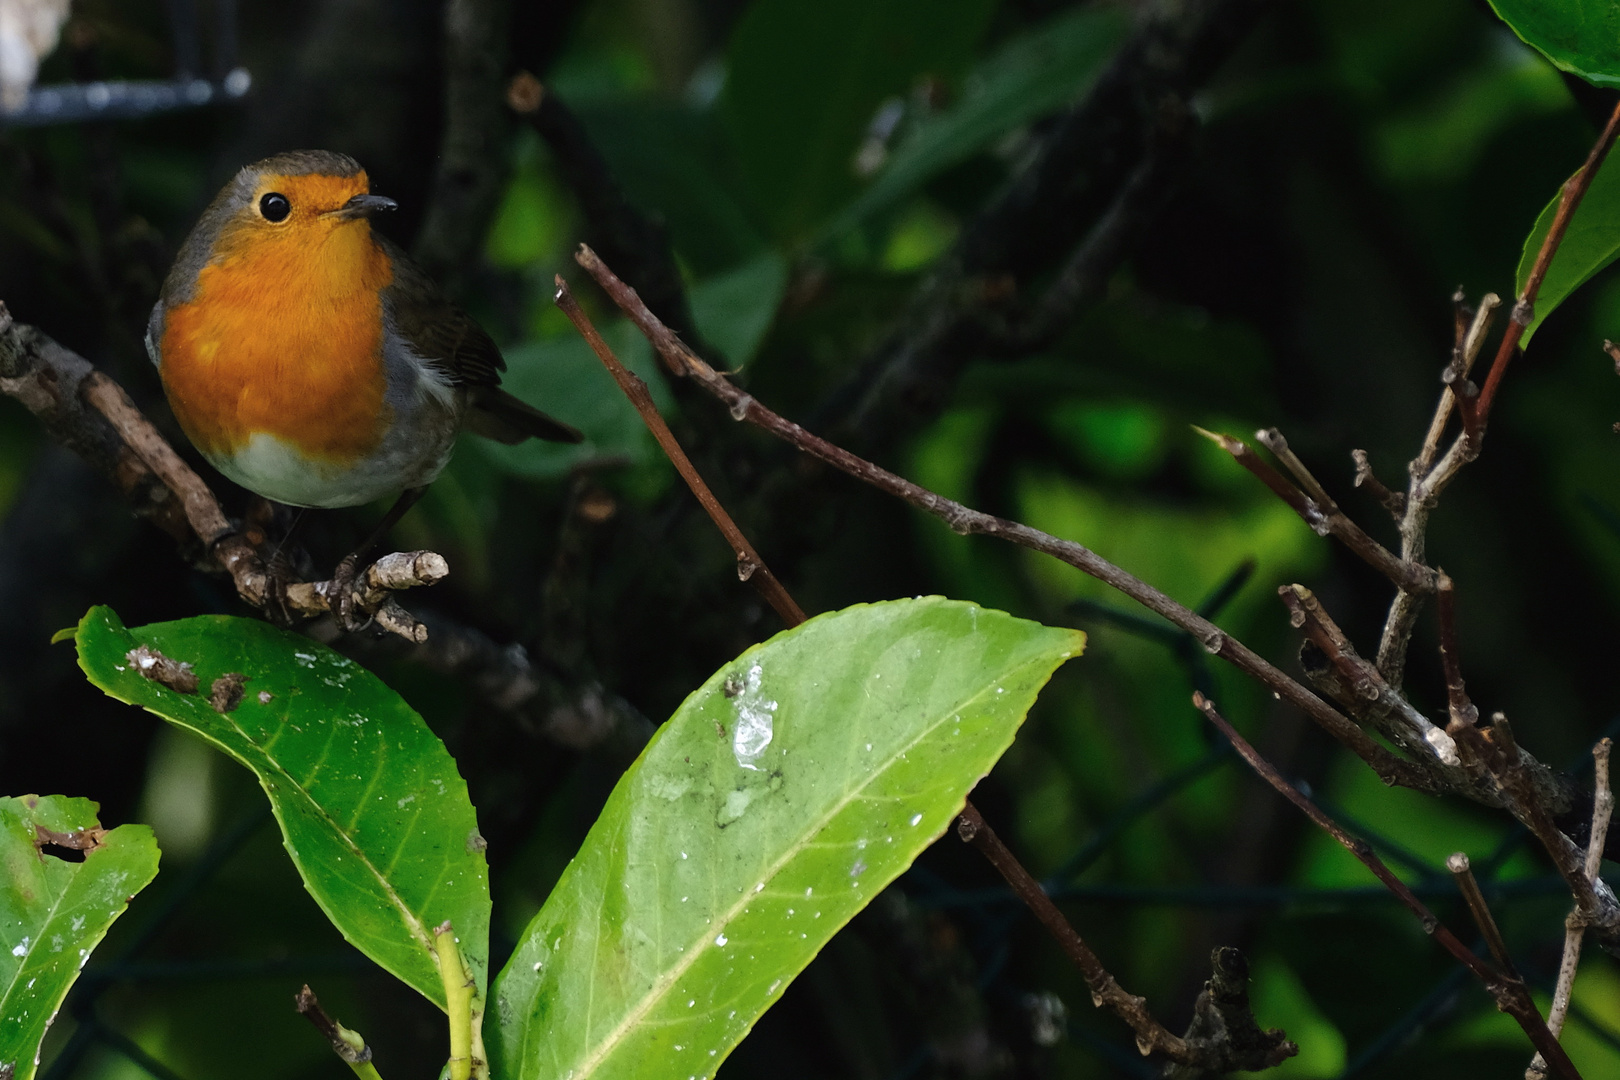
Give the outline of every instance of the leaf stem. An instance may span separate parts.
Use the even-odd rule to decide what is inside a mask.
[[[449,1073],[450,1080],[471,1080],[473,1073],[473,1019],[475,987],[459,952],[452,923],[447,920],[435,928],[435,949],[446,998],[446,1009],[449,1019],[450,1048]]]

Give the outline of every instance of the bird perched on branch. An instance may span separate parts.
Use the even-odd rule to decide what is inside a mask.
[[[333,581],[348,586],[362,554],[395,523],[448,463],[458,431],[463,429],[510,444],[533,438],[578,443],[581,434],[498,388],[504,359],[489,336],[397,247],[371,229],[371,215],[397,208],[393,200],[371,193],[367,173],[351,157],[321,150],[278,154],[242,169],[214,200],[185,241],[150,317],[146,343],[177,421],[198,450],[224,475],[259,495],[298,507],[341,507],[362,504],[396,492],[401,495],[367,544],[341,562]],[[345,623],[349,588],[342,587]]]

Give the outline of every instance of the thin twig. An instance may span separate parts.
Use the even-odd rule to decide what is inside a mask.
[[[1478,723],[1478,711],[1467,695],[1461,671],[1456,632],[1455,591],[1452,579],[1442,571],[1439,577],[1437,592],[1437,606],[1439,626],[1439,650],[1447,689],[1449,713],[1452,721],[1473,725]]]
[[[1080,970],[1097,1006],[1107,1006],[1134,1030],[1139,1051],[1144,1055],[1159,1051],[1177,1060],[1188,1059],[1188,1047],[1183,1040],[1166,1029],[1146,1010],[1145,999],[1126,992],[1106,969],[1041,887],[988,825],[970,802],[964,808],[958,822],[958,835],[980,851],[1002,875],[1018,896],[1038,918]]]
[[[381,1080],[372,1061],[372,1051],[358,1032],[345,1028],[324,1011],[310,987],[306,984],[295,996],[295,1009],[315,1026],[328,1040],[334,1052],[363,1080]]]
[[[1505,941],[1474,874],[1468,856],[1462,852],[1456,852],[1447,858],[1447,868],[1452,874],[1462,896],[1493,957],[1504,972],[1518,979],[1518,972],[1508,952]]]
[[[1201,616],[1076,542],[1064,540],[1022,524],[980,512],[912,483],[813,434],[760,404],[691,352],[589,248],[582,246],[575,257],[643,332],[672,371],[690,377],[727,406],[733,419],[749,422],[859,480],[895,496],[936,517],[958,533],[994,536],[1066,562],[1125,594],[1192,635],[1206,651],[1228,661],[1300,709],[1369,764],[1384,782],[1430,791],[1446,790],[1428,772],[1398,758],[1321,698]]]
[[[1443,371],[1441,380],[1446,384],[1413,468],[1413,475],[1426,475],[1434,461],[1459,392],[1471,399],[1479,393],[1469,376],[1501,302],[1496,293],[1487,293],[1482,299],[1470,322],[1465,324],[1455,343],[1451,361]]]
[[[806,616],[712,493],[658,412],[645,383],[620,362],[573,297],[565,282],[559,274],[556,278],[555,303],[573,323],[638,411],[647,427],[735,553],[739,579],[751,584],[789,627],[804,623]]]
[[[1202,694],[1195,693],[1193,703],[1232,744],[1257,774],[1364,864],[1420,921],[1424,929],[1481,981],[1500,1009],[1515,1018],[1535,1046],[1550,1060],[1560,1077],[1576,1080],[1580,1075],[1543,1020],[1522,980],[1492,968],[1455,937],[1362,840],[1351,836],[1286,779],[1247,742]]]
[[[1406,504],[1406,494],[1392,490],[1382,483],[1373,471],[1366,450],[1354,448],[1351,452],[1356,469],[1354,484],[1357,488],[1365,486],[1391,514],[1397,523],[1401,520]]]
[[[1584,868],[1587,876],[1595,883],[1599,873],[1614,805],[1609,773],[1612,740],[1604,737],[1593,749],[1595,772],[1593,817]],[[1578,909],[1566,919],[1566,937],[1557,980],[1548,1018],[1548,1027],[1555,1037],[1560,1036],[1571,1003],[1573,987],[1578,968],[1586,924]],[[1539,1080],[1547,1075],[1547,1065],[1541,1054],[1537,1052],[1526,1071],[1526,1080]]]

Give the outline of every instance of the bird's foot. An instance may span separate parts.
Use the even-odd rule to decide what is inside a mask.
[[[265,565],[266,576],[264,612],[271,622],[284,628],[291,628],[299,619],[290,602],[289,587],[299,581],[296,570],[282,549],[278,548]]]
[[[345,633],[355,633],[368,627],[374,618],[371,614],[357,611],[354,592],[359,573],[358,553],[352,553],[344,557],[334,571],[328,590],[328,602],[330,611],[339,628]]]

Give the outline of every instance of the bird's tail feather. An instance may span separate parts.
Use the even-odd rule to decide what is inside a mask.
[[[571,426],[547,415],[494,385],[473,387],[467,419],[467,428],[476,434],[510,445],[534,438],[557,442],[576,443],[583,441],[583,434]]]

